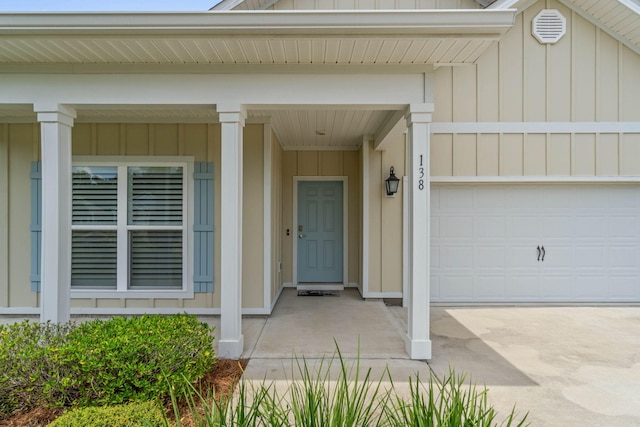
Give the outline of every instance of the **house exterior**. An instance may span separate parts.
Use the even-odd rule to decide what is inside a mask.
[[[357,287],[363,298],[402,298],[409,311],[406,352],[414,359],[430,359],[429,310],[430,304],[599,303],[640,303],[640,5],[634,0],[226,0],[203,13],[0,13],[0,315],[40,314],[42,320],[66,321],[71,314],[96,315],[184,312],[221,315],[220,356],[237,358],[243,350],[242,314],[270,314],[284,286]],[[384,187],[392,166],[401,181],[398,193],[388,197]]]

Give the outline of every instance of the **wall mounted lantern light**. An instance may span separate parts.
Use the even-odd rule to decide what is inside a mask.
[[[385,181],[386,194],[389,196],[393,196],[396,192],[397,193],[400,180],[397,178],[394,172],[394,168],[393,165],[390,169],[390,175]]]

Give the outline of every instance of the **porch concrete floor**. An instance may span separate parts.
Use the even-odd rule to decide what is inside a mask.
[[[378,380],[387,366],[400,394],[408,394],[408,378],[417,374],[427,380],[430,370],[441,379],[451,367],[459,373],[467,373],[477,384],[488,388],[490,401],[504,418],[515,403],[519,412],[530,412],[528,420],[536,426],[640,426],[640,307],[515,307],[453,308],[433,307],[431,311],[433,358],[428,363],[409,360],[404,348],[403,336],[406,330],[407,309],[395,306],[385,306],[382,301],[363,301],[356,290],[346,289],[340,296],[298,297],[294,289],[285,289],[270,318],[244,318],[245,356],[251,358],[244,379],[259,381],[266,379],[284,387],[287,379],[295,377],[296,369],[291,356],[305,357],[312,366],[320,365],[323,356],[330,358],[335,351],[334,336],[343,355],[351,359],[360,352],[361,369],[372,368],[372,377]],[[338,370],[334,361],[332,375]]]

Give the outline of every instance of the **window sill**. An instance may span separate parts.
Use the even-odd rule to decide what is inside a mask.
[[[119,299],[134,299],[132,298],[143,299],[149,298],[158,299],[174,299],[178,298],[189,299],[194,299],[194,293],[191,289],[186,291],[180,290],[150,290],[146,291],[128,290],[124,291],[108,290],[71,290],[71,298],[82,299],[98,298]]]

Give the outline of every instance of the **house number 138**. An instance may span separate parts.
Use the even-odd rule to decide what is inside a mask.
[[[423,161],[423,155],[420,155],[419,158],[418,179],[418,189],[420,190],[424,190],[425,186],[424,185],[424,179],[425,175]]]

